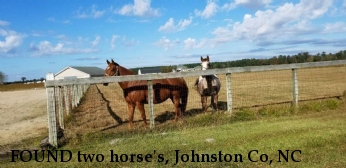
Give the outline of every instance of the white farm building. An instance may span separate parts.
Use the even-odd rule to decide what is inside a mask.
[[[105,72],[105,70],[97,67],[83,67],[73,66],[69,66],[64,69],[56,74],[55,77],[56,80],[64,79],[77,78],[82,78],[99,77],[104,76]]]

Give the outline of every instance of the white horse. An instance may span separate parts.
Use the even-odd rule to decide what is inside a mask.
[[[213,111],[218,110],[218,93],[220,90],[221,85],[220,81],[216,75],[208,75],[204,76],[200,76],[196,81],[195,85],[197,85],[197,87],[198,91],[201,96],[202,110],[204,110],[204,112],[206,112],[208,107],[207,104],[207,97],[210,96],[211,96],[211,105],[213,109]],[[201,55],[201,68],[202,70],[206,70],[210,68],[210,66],[209,55],[205,60]]]

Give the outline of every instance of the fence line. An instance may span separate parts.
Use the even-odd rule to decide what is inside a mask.
[[[340,65],[346,65],[346,60],[340,60],[338,61],[331,61],[307,63],[303,63],[279,65],[259,66],[241,67],[218,69],[213,69],[202,71],[172,73],[156,74],[136,75],[122,76],[102,77],[80,78],[74,79],[54,80],[54,73],[48,73],[46,77],[46,82],[45,84],[47,92],[47,107],[49,131],[49,141],[51,145],[57,147],[57,136],[56,113],[56,107],[59,107],[59,119],[60,127],[64,129],[63,112],[63,107],[65,107],[65,110],[68,116],[70,112],[70,105],[73,109],[78,106],[84,94],[87,90],[90,84],[111,83],[130,81],[147,80],[148,88],[148,103],[149,107],[150,129],[155,127],[154,119],[153,96],[153,87],[152,80],[159,79],[186,77],[219,74],[226,74],[227,112],[232,115],[232,87],[231,74],[233,73],[266,71],[279,70],[285,70],[292,69],[292,90],[293,94],[292,103],[296,106],[298,106],[298,86],[297,69],[305,68],[329,66]],[[59,97],[57,101],[58,105],[55,105],[56,101],[55,96]],[[55,93],[55,87],[57,87],[57,93]],[[64,91],[64,96],[60,93]],[[64,97],[64,101],[61,99]],[[65,106],[63,106],[64,102]]]

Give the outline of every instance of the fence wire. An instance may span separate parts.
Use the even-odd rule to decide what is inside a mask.
[[[298,79],[299,97],[300,100],[308,100],[326,98],[338,96],[341,96],[346,89],[346,65],[341,65],[343,66],[323,67],[300,69],[297,70]]]
[[[117,129],[128,129],[129,117],[128,109],[130,108],[124,98],[124,92],[118,83],[111,83],[107,86],[100,84],[96,84],[81,86],[71,86],[55,88],[55,108],[57,118],[61,118],[60,109],[61,107],[66,120],[67,113],[72,114],[68,119],[70,124],[69,129],[73,129],[77,132],[93,131]],[[232,104],[235,109],[268,105],[272,104],[289,103],[293,102],[292,75],[292,70],[278,70],[274,71],[253,72],[245,73],[235,73],[231,74],[232,92]],[[311,100],[330,97],[341,96],[346,90],[346,65],[340,66],[324,67],[297,69],[299,100]],[[194,115],[204,113],[202,110],[201,98],[195,85],[198,76],[184,78],[187,84],[189,90],[188,99],[185,115]],[[169,99],[160,104],[154,104],[154,116],[156,125],[173,122],[175,114],[175,107],[172,101]],[[226,74],[216,75],[220,79],[221,85],[218,102],[220,112],[227,111],[226,78]],[[134,118],[134,128],[144,127],[141,115],[139,110],[135,107]],[[149,126],[149,108],[146,103],[144,107],[146,118]],[[146,90],[149,88],[142,85],[131,88],[135,90]],[[209,107],[207,113],[211,113],[213,108]],[[208,105],[210,105],[211,98],[208,96]],[[125,94],[132,94],[131,89]],[[76,99],[81,99],[78,107],[76,102],[80,101]],[[59,106],[59,100],[63,102]],[[59,99],[59,92],[62,94]],[[83,95],[82,90],[86,92]]]

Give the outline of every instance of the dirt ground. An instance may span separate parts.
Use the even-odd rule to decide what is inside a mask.
[[[32,90],[10,91],[6,91],[0,92],[0,146],[16,142],[18,142],[23,139],[36,136],[43,132],[47,131],[47,127],[46,98],[46,89],[33,89]]]

